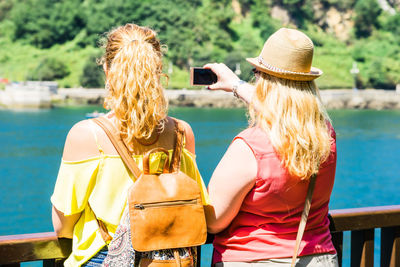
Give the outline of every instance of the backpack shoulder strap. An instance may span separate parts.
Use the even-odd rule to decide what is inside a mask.
[[[178,172],[180,169],[181,157],[181,153],[183,148],[185,135],[185,131],[183,125],[177,119],[173,119],[175,123],[175,145],[170,167],[170,172]]]
[[[143,174],[139,168],[136,163],[131,156],[128,149],[125,144],[120,135],[118,131],[110,121],[104,117],[98,117],[91,120],[99,125],[104,131],[121,157],[123,161],[126,166],[131,172],[135,179],[137,179]],[[94,212],[93,213],[96,219],[99,227],[99,231],[101,236],[107,245],[108,245],[112,238],[108,231],[106,226],[104,222],[98,219]]]
[[[107,135],[125,164],[130,171],[133,175],[136,180],[142,175],[142,171],[141,171],[132,157],[129,152],[129,151],[121,137],[118,131],[110,121],[104,117],[99,117],[92,120],[101,127]]]

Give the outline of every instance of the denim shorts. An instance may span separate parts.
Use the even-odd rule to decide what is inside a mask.
[[[99,252],[86,262],[81,266],[83,267],[101,267],[104,260],[108,253],[108,251],[107,247],[102,248]]]
[[[315,255],[311,255],[299,257],[298,256],[295,267],[339,267],[338,259],[336,254],[316,254]],[[219,262],[215,264],[215,267],[271,267],[275,267],[290,266],[291,264],[292,258],[281,258],[279,259],[271,259],[252,262]]]

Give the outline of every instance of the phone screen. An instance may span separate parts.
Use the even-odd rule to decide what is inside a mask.
[[[214,72],[213,73],[210,69],[198,68],[192,68],[191,71],[191,79],[192,85],[210,85],[217,82],[217,77]]]

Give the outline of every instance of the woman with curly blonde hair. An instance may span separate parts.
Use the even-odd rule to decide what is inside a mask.
[[[185,130],[184,143],[181,159],[181,170],[196,181],[201,189],[204,206],[208,203],[206,191],[195,161],[195,146],[193,132],[187,123],[167,116],[168,108],[161,83],[162,71],[162,47],[153,30],[133,24],[127,24],[109,31],[103,45],[105,52],[101,60],[106,78],[107,95],[105,99],[105,106],[111,111],[104,116],[117,129],[139,167],[142,168],[142,159],[144,154],[154,148],[161,147],[166,149],[171,157],[175,144],[175,124],[180,122]],[[104,131],[91,120],[83,120],[73,126],[66,139],[62,160],[54,191],[51,199],[53,206],[53,225],[58,237],[73,238],[72,253],[65,262],[65,266],[100,266],[107,254],[106,242],[101,235],[100,224],[104,226],[109,235],[113,236],[120,222],[127,200],[127,192],[133,181],[121,158]],[[150,154],[150,170],[157,172],[162,169],[166,157],[162,151]]]
[[[336,163],[336,138],[334,129],[320,99],[318,89],[314,81],[323,71],[311,66],[313,55],[313,43],[306,35],[297,30],[282,28],[269,37],[258,57],[246,59],[254,66],[256,81],[254,86],[240,80],[232,71],[222,64],[208,64],[204,66],[213,70],[218,77],[218,82],[208,87],[212,90],[225,90],[249,103],[250,126],[236,136],[215,170],[210,181],[208,190],[213,204],[206,211],[208,231],[215,234],[213,263],[217,266],[283,266],[312,266],[338,266],[336,252],[331,240],[328,216],[328,206],[334,182]],[[312,198],[311,208],[299,249],[298,258],[295,249],[298,230],[305,204],[310,181],[315,181],[314,192],[310,194]]]

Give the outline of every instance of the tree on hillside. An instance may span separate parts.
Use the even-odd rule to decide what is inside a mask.
[[[15,39],[23,39],[40,48],[48,48],[55,44],[60,44],[72,39],[84,28],[85,24],[81,7],[80,9],[81,0],[66,0],[62,1],[44,0],[25,0],[15,5],[11,11],[10,16],[15,26]]]
[[[193,2],[182,0],[173,0],[169,1],[159,0],[153,0],[146,2],[143,10],[145,10],[141,23],[150,27],[156,30],[162,43],[167,44],[168,48],[167,56],[173,63],[181,68],[184,67],[186,68],[190,65],[189,62],[192,55],[193,48],[197,46],[196,37],[197,34],[202,34],[197,32],[194,35],[193,31],[196,27],[196,8],[199,3],[195,1]],[[171,6],[176,7],[171,10]]]
[[[306,29],[306,22],[308,21],[312,21],[313,19],[313,11],[312,7],[313,3],[313,0],[275,0],[273,2],[287,10],[290,16],[297,26],[298,27],[302,29]]]
[[[15,31],[14,35],[15,39],[23,39],[28,40],[31,44],[39,46],[40,41],[46,38],[46,36],[50,34],[48,22],[48,9],[50,9],[50,5],[49,1],[45,0],[41,1],[37,0],[26,0],[21,2],[17,5],[15,5],[11,11],[10,17],[15,25]]]
[[[145,1],[127,0],[87,0],[82,4],[85,11],[86,23],[86,38],[82,41],[89,45],[96,46],[100,36],[111,29],[111,28],[133,22],[141,25],[141,22],[148,12],[144,9]]]
[[[80,78],[80,83],[83,87],[90,88],[100,88],[104,87],[104,73],[102,67],[97,64],[97,59],[96,55],[92,55],[94,56],[89,57],[84,66],[82,74]]]
[[[5,1],[0,1],[0,21],[1,21],[8,17],[9,13],[12,8],[14,4],[12,0],[7,0]]]
[[[396,83],[400,82],[399,81],[397,76],[393,78],[397,78],[397,82],[394,80],[390,74],[393,67],[397,67],[397,71],[399,71],[399,65],[398,63],[394,65],[389,63],[396,63],[389,59],[376,57],[370,64],[369,68],[367,69],[368,75],[368,84],[371,88],[382,89],[392,89],[396,87]]]
[[[28,79],[42,81],[52,81],[61,79],[69,75],[70,71],[64,62],[55,58],[44,58],[37,66],[29,76]]]
[[[81,4],[81,0],[65,0],[63,1],[56,1],[53,7],[53,11],[50,16],[50,20],[52,36],[51,41],[53,44],[55,43],[59,44],[64,43],[75,38],[78,33],[86,26],[86,22],[82,11]]]
[[[234,13],[231,7],[231,1],[227,0],[217,2],[217,1],[204,0],[202,6],[197,11],[197,16],[195,28],[193,29],[191,34],[195,36],[196,47],[192,52],[193,64],[200,66],[211,61],[224,61],[226,54],[233,50],[233,42],[238,40],[239,36],[232,30],[230,25],[234,15]]]
[[[236,68],[240,66],[240,73],[241,74],[237,73],[242,80],[246,80],[247,81],[251,80],[254,76],[253,72],[252,71],[253,66],[245,60],[246,57],[239,51],[232,51],[231,53],[227,54],[226,58],[224,61],[225,64],[234,71],[236,72]]]
[[[238,3],[239,1],[241,7],[242,15],[246,15],[251,9],[252,5],[254,4],[254,0],[238,0]]]
[[[400,40],[400,13],[396,13],[395,15],[388,16],[385,21],[383,27],[383,29],[389,32],[390,32]]]
[[[265,0],[253,0],[256,2],[252,5],[251,9],[251,13],[253,24],[253,26],[260,29],[260,34],[262,39],[266,40],[269,36],[277,30],[277,25],[271,17],[270,14],[270,9]]]
[[[196,9],[202,4],[201,0],[192,1],[178,0],[150,0],[146,1],[126,0],[106,0],[102,1],[96,0],[89,0],[85,2],[86,8],[87,25],[86,29],[87,33],[87,43],[94,46],[100,35],[109,30],[110,28],[132,22],[141,25],[151,27],[157,31],[161,42],[168,45],[167,57],[176,65],[180,67],[188,67],[196,49],[203,40],[204,32],[198,29],[202,27],[197,16]],[[218,29],[220,33],[224,29]],[[216,32],[208,34],[219,34]]]
[[[370,36],[374,28],[378,27],[379,23],[378,18],[382,11],[382,10],[376,0],[358,0],[355,5],[354,10],[356,14],[354,21],[355,33],[357,38],[364,38]]]

